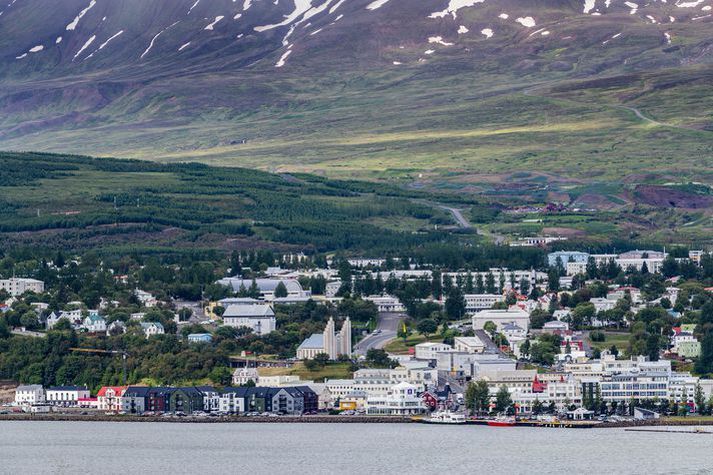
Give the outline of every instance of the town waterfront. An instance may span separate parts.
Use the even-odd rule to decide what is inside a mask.
[[[473,426],[426,426],[407,424],[201,424],[81,422],[7,422],[0,422],[0,452],[3,473],[78,473],[101,472],[106,474],[134,472],[151,473],[424,473],[442,472],[463,473],[582,473],[586,471],[615,474],[713,473],[713,458],[709,456],[713,438],[710,434],[645,433],[626,432],[622,429],[604,429],[592,431],[519,428],[497,429]]]

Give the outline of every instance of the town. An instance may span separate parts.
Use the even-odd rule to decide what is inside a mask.
[[[276,257],[267,251],[234,253],[222,278],[206,265],[188,270],[206,282],[196,300],[180,285],[168,292],[161,285],[188,271],[178,265],[149,262],[121,269],[58,254],[52,262],[43,261],[31,276],[1,279],[0,364],[6,415],[51,413],[185,417],[270,416],[398,416],[445,423],[462,421],[459,415],[510,425],[522,420],[611,422],[681,417],[702,421],[713,410],[713,355],[713,286],[713,256],[703,251],[669,252],[664,249],[600,254],[563,250],[542,253],[541,265],[527,269],[449,269],[403,258],[348,258],[295,254]],[[31,361],[14,353],[51,342],[46,361]],[[83,275],[92,291],[64,284]]]

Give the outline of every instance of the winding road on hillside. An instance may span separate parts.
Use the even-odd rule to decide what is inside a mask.
[[[617,107],[632,112],[641,120],[656,126],[672,128],[684,130],[701,131],[706,131],[694,127],[678,125],[666,123],[661,122],[650,118],[645,115],[638,109],[634,107],[622,105],[616,106]]]
[[[596,104],[611,108],[623,109],[633,113],[640,120],[656,126],[683,130],[687,130],[701,132],[706,132],[707,130],[689,126],[672,124],[658,121],[647,116],[639,109],[635,107],[619,104],[608,104],[604,102],[596,102]],[[535,92],[543,86],[540,83],[539,85],[525,89],[522,93],[527,96],[536,97],[543,99],[553,99],[545,95],[534,94]],[[579,101],[569,98],[564,100],[566,100],[580,105],[589,106],[593,105],[592,103]]]
[[[459,209],[443,205],[438,205],[439,208],[449,212],[457,223],[460,228],[467,229],[474,229],[479,236],[492,237],[496,245],[501,245],[505,240],[505,236],[497,234],[491,233],[487,234],[482,231],[471,224],[463,215],[461,210]]]
[[[466,229],[470,229],[474,226],[465,218],[460,210],[455,208],[444,206],[439,206],[444,210],[450,212],[457,223],[460,227]]]
[[[356,344],[354,348],[354,354],[361,356],[365,356],[368,350],[373,349],[382,349],[388,342],[397,337],[398,329],[400,323],[407,315],[398,313],[379,313],[377,328],[363,339]]]

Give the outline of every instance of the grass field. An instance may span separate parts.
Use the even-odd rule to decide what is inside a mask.
[[[433,335],[425,335],[417,333],[413,333],[406,338],[407,339],[397,338],[389,342],[384,348],[387,352],[397,354],[407,354],[409,350],[418,344],[426,342],[442,342],[443,339]]]
[[[300,379],[321,382],[325,379],[348,379],[352,377],[350,370],[350,363],[330,363],[321,368],[311,371],[306,368],[302,362],[297,362],[292,368],[259,368],[259,375],[262,376],[297,375]]]
[[[628,333],[604,332],[606,338],[604,342],[594,342],[590,340],[591,347],[603,350],[611,348],[613,345],[616,346],[620,353],[624,352],[628,346],[631,335]]]

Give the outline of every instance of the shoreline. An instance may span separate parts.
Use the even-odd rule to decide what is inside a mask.
[[[207,417],[174,417],[125,415],[115,415],[93,414],[89,415],[67,414],[1,414],[0,422],[11,421],[33,422],[37,421],[52,422],[103,422],[136,423],[225,424],[255,423],[270,424],[422,424],[424,422],[409,416],[305,416],[255,417],[237,416]],[[516,427],[530,427],[546,429],[558,428],[563,429],[610,429],[617,428],[676,427],[713,426],[713,420],[670,420],[661,419],[646,421],[630,421],[595,423],[591,424],[583,423],[576,424],[571,421],[563,421],[559,424],[538,424],[526,422]],[[469,421],[466,425],[484,425],[482,421]],[[434,425],[448,425],[446,424],[430,424]]]

